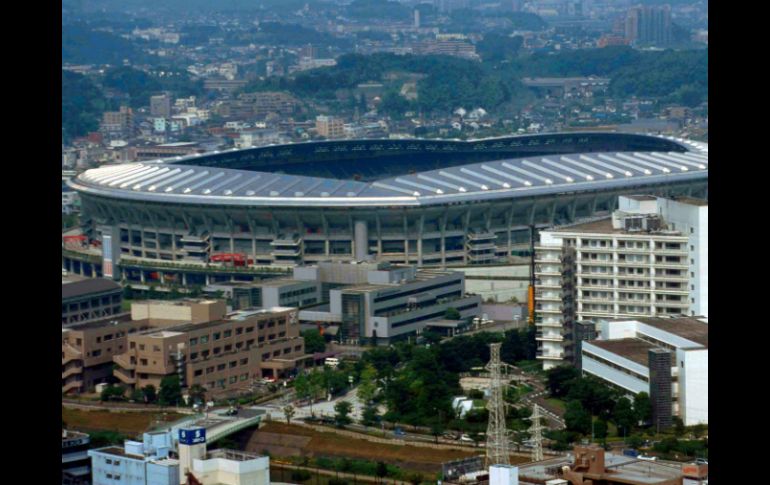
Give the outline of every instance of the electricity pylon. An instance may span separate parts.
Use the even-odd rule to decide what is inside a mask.
[[[528,431],[531,436],[531,441],[533,446],[532,451],[532,461],[543,461],[543,450],[542,441],[543,443],[542,432],[543,428],[541,422],[540,406],[537,404],[533,404],[533,412],[530,418],[532,423]]]
[[[486,467],[502,464],[509,465],[509,434],[506,427],[505,414],[505,403],[503,397],[502,369],[504,365],[500,360],[500,353],[501,343],[491,343],[490,348],[490,360],[486,367],[490,374],[490,394],[487,406],[489,413],[489,418],[486,436],[486,458],[485,463]]]

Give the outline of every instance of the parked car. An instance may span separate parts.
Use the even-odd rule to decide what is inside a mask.
[[[464,434],[460,436],[459,441],[466,443],[474,443],[474,440],[467,435],[468,434]]]
[[[703,464],[708,465],[708,460],[704,458],[696,458],[695,463],[701,465],[699,464]]]
[[[653,456],[642,455],[638,455],[637,458],[637,459],[647,461],[657,461],[657,457]]]

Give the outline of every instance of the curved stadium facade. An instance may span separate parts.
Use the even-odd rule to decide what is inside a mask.
[[[137,272],[155,268],[184,279],[184,284],[206,284],[210,279],[195,268],[215,273],[252,268],[284,267],[331,260],[348,261],[369,259],[438,267],[504,264],[520,251],[528,248],[531,228],[541,228],[613,210],[619,194],[686,195],[707,198],[708,154],[707,144],[652,136],[611,133],[563,133],[509,137],[474,141],[420,140],[362,140],[315,142],[208,153],[159,161],[113,165],[87,171],[69,183],[81,195],[83,232],[97,247],[65,251],[65,266],[88,265],[93,274],[138,279]]]

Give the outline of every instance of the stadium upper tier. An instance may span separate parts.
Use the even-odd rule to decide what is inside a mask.
[[[86,171],[69,184],[82,193],[116,199],[199,205],[269,207],[338,207],[417,206],[524,197],[703,180],[708,179],[708,149],[706,144],[663,137],[612,133],[562,133],[510,137],[472,141],[422,140],[363,140],[315,142],[234,150],[162,160],[106,166]]]

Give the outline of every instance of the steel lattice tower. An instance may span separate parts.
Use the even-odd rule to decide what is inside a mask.
[[[500,360],[500,353],[501,343],[491,343],[490,348],[490,360],[486,367],[490,374],[490,394],[487,406],[489,413],[489,418],[486,436],[486,466],[502,464],[509,465],[509,437],[505,419],[505,403],[503,397],[502,370],[503,366]]]
[[[533,445],[532,454],[532,461],[543,461],[542,432],[543,428],[541,422],[541,414],[539,405],[535,404],[533,406],[533,412],[531,418],[532,423],[528,431],[530,432],[531,437],[531,441]]]

